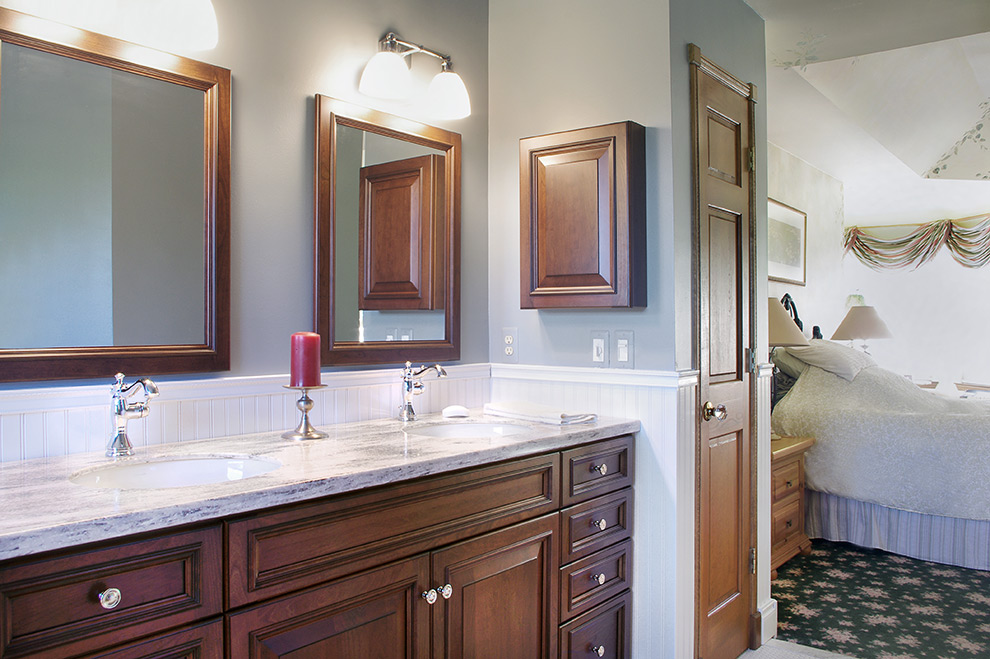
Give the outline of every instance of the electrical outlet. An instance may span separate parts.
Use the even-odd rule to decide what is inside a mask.
[[[594,366],[609,367],[609,335],[608,331],[598,330],[591,331],[592,347],[591,361]]]
[[[617,330],[615,333],[615,341],[614,356],[612,366],[616,368],[634,368],[634,332],[631,330]]]
[[[518,363],[518,331],[516,327],[508,327],[502,329],[502,344],[501,348],[503,354],[502,361],[508,363]]]

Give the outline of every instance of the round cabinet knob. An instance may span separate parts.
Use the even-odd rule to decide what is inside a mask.
[[[590,577],[593,582],[600,586],[605,584],[606,580],[606,576],[603,572],[598,574],[595,574]]]
[[[431,589],[422,593],[422,597],[426,600],[428,604],[432,605],[436,602],[438,597],[438,593],[436,589]]]
[[[595,646],[591,648],[591,652],[599,657],[603,657],[606,651],[604,645],[598,645],[600,646]]]
[[[452,595],[452,585],[448,583],[438,589],[438,592],[445,600],[450,598]]]
[[[603,463],[599,465],[592,465],[591,471],[595,471],[604,476],[608,473],[608,469],[607,464]]]
[[[592,520],[591,523],[592,526],[598,529],[598,531],[603,531],[608,527],[607,520],[603,518],[599,520]]]
[[[98,594],[98,599],[101,607],[108,610],[113,609],[119,605],[122,598],[121,591],[116,588],[109,588]]]

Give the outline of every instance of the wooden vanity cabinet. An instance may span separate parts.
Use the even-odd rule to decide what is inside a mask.
[[[230,517],[218,522],[174,529],[0,563],[0,657],[216,658],[265,657],[374,657],[411,659],[433,657],[588,657],[592,647],[608,647],[608,656],[627,657],[631,572],[631,435],[569,449]],[[111,587],[121,590],[120,605],[103,609],[97,596]]]

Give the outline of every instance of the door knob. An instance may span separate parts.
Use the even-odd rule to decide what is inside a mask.
[[[432,605],[436,602],[438,597],[438,593],[436,589],[432,589],[425,591],[420,595],[425,599],[428,604]]]
[[[705,421],[710,421],[713,417],[719,420],[724,420],[727,416],[727,410],[724,404],[714,405],[711,401],[707,401],[704,405],[703,410],[703,417]]]

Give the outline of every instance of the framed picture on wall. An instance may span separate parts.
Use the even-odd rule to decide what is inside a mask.
[[[768,278],[772,280],[806,286],[807,215],[803,212],[772,199],[768,199]]]

